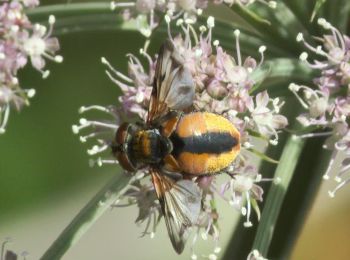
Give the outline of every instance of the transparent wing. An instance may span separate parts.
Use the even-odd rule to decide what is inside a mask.
[[[184,110],[192,105],[195,91],[195,88],[192,76],[189,70],[183,66],[184,60],[174,47],[170,41],[166,41],[160,49],[157,61],[152,93],[149,108],[147,122],[148,123],[166,114],[170,109],[175,110]]]
[[[156,170],[152,169],[151,172],[153,182],[158,198],[160,202],[166,225],[170,239],[175,250],[178,254],[182,253],[191,228],[197,221],[200,213],[201,203],[201,192],[198,186],[192,181],[183,179],[176,181],[167,176],[161,174]]]

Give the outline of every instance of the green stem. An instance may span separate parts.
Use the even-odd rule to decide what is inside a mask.
[[[266,202],[262,214],[253,246],[253,249],[257,249],[263,256],[266,256],[272,239],[275,227],[276,221],[279,215],[281,207],[287,191],[296,166],[305,141],[295,136],[291,136],[288,140],[286,145],[283,151],[280,161],[276,170],[274,178],[277,179],[277,178],[281,181],[272,184],[266,200]]]
[[[30,16],[34,16],[43,18],[47,19],[47,14],[52,14],[56,15],[60,17],[69,16],[93,14],[97,14],[98,13],[102,14],[109,13],[113,13],[110,7],[110,3],[104,2],[106,3],[100,2],[90,3],[78,3],[62,4],[42,6],[33,9],[29,9],[26,13]]]
[[[301,1],[291,0],[283,0],[284,3],[304,27],[305,28],[310,32],[313,31],[313,26],[311,22],[310,23],[311,16],[312,15],[307,12],[307,8],[304,8],[306,7],[302,5],[305,4],[300,2]]]
[[[119,174],[111,179],[108,184],[99,191],[86,205],[76,216],[48,249],[40,259],[41,260],[52,260],[61,259],[68,249],[74,246],[79,240],[89,229],[102,215],[123,193],[129,184],[133,182],[135,178],[128,174]]]
[[[276,224],[275,230],[268,254],[268,259],[288,259],[298,237],[300,231],[305,221],[313,203],[317,195],[323,179],[322,177],[328,165],[331,152],[324,149],[322,147],[326,138],[309,138],[307,140],[300,158],[292,180],[289,186],[289,191],[286,196],[282,206],[280,215]]]
[[[27,11],[27,14],[32,22],[36,22],[42,24],[47,24],[48,18],[51,14],[56,16],[56,21],[53,34],[56,36],[66,35],[67,34],[106,30],[111,31],[119,31],[126,30],[135,32],[138,30],[136,22],[134,20],[128,21],[124,21],[121,16],[112,11],[108,3],[73,3],[71,4],[64,4],[44,6],[33,9]],[[232,49],[234,45],[234,37],[232,33],[228,34],[227,31],[232,30],[233,26],[226,22],[220,21],[216,21],[216,26],[213,35],[216,39],[219,39],[222,46],[226,49]],[[242,46],[242,52],[246,54],[259,56],[257,50],[264,42],[250,33],[243,30],[240,39]],[[167,26],[163,21],[157,29],[157,35],[163,38],[167,36]],[[281,56],[284,52],[271,45],[267,45],[270,56]],[[199,24],[205,24],[206,17],[199,17]],[[180,32],[180,28],[174,27],[172,33],[173,34]]]

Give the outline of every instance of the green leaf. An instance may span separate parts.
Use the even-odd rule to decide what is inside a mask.
[[[317,0],[314,7],[310,20],[312,22],[316,15],[319,11],[322,6],[326,1],[327,0]]]
[[[280,28],[278,24],[272,24],[263,19],[262,19],[253,12],[246,8],[238,4],[233,4],[231,9],[234,13],[238,15],[254,28],[260,37],[265,42],[275,46],[278,46],[280,50],[282,50],[286,56],[291,56],[298,55],[300,51],[300,47],[296,44],[291,43],[290,39],[296,36],[287,35],[283,35],[278,29]]]
[[[253,72],[252,77],[255,81],[259,83],[253,87],[250,91],[251,94],[255,94],[262,91],[267,89],[273,97],[277,91],[280,96],[290,93],[288,87],[289,83],[293,82],[306,83],[311,83],[315,72],[304,63],[296,59],[278,58],[280,59],[274,59],[264,62],[264,64]],[[270,83],[271,81],[278,82],[275,87]],[[284,82],[285,84],[281,83]]]
[[[257,156],[261,159],[268,162],[275,164],[276,164],[280,163],[276,160],[272,158],[271,158],[264,153],[261,152],[255,149],[251,148],[248,148],[250,149],[246,149],[251,152]]]
[[[307,4],[313,4],[311,0],[308,0],[307,3],[305,0],[301,1],[295,0],[283,0],[284,3],[300,22],[309,32],[311,32],[313,27],[312,26],[309,19],[310,15],[308,12]]]
[[[65,4],[44,6],[28,10],[27,13],[31,21],[43,24],[47,24],[48,17],[52,14],[56,16],[56,22],[54,26],[54,34],[56,36],[74,33],[95,31],[108,30],[126,30],[137,31],[137,27],[135,22],[125,22],[119,14],[119,16],[110,9],[110,5],[107,3],[76,3],[72,4]]]

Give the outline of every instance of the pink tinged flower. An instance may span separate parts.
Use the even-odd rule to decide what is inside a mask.
[[[202,201],[203,201],[203,208],[197,221],[194,226],[196,230],[192,240],[191,251],[191,259],[199,259],[195,251],[195,245],[198,241],[198,237],[205,241],[207,241],[209,237],[213,237],[212,238],[214,245],[214,249],[208,256],[202,255],[205,258],[213,259],[217,259],[221,249],[219,245],[220,232],[218,224],[219,216],[217,210],[214,205],[215,205],[215,200],[214,193],[209,190],[204,189]],[[213,183],[210,183],[210,188],[214,187]]]
[[[145,184],[141,184],[141,180],[146,176],[146,172],[142,174],[138,173],[139,174],[136,181],[131,184],[121,198],[112,205],[112,207],[124,207],[128,206],[137,205],[139,211],[135,223],[138,225],[142,225],[145,221],[146,225],[144,231],[142,232],[142,236],[148,235],[152,238],[156,237],[155,236],[157,226],[161,218],[162,214],[160,205],[152,184],[151,183]]]
[[[323,35],[323,46],[313,47],[304,40],[302,34],[297,35],[297,41],[303,42],[306,48],[322,57],[323,61],[316,61],[312,64],[308,63],[310,67],[321,71],[321,76],[315,79],[314,82],[319,89],[312,89],[308,87],[291,84],[290,88],[296,96],[302,105],[308,112],[301,115],[297,118],[305,125],[313,125],[330,128],[331,130],[326,132],[306,134],[301,137],[307,137],[328,136],[324,146],[325,149],[333,150],[332,156],[327,169],[324,175],[324,179],[330,179],[332,170],[336,172],[334,180],[338,183],[334,189],[328,192],[330,197],[334,197],[337,191],[346,185],[350,181],[349,170],[350,169],[348,157],[350,149],[350,138],[348,120],[350,113],[349,82],[349,74],[350,68],[349,64],[350,58],[350,52],[349,37],[342,34],[328,22],[321,17],[318,21],[319,25],[332,34]],[[342,153],[346,153],[346,157],[342,162],[340,167],[335,166],[335,157]],[[300,58],[307,62],[307,53],[302,53]],[[305,93],[303,98],[298,93],[299,89]]]
[[[272,100],[271,101],[266,91],[263,92],[256,95],[256,104],[249,104],[248,108],[251,113],[251,116],[255,125],[260,133],[267,136],[274,135],[275,139],[269,141],[273,144],[277,144],[278,140],[278,135],[276,130],[286,127],[288,123],[287,119],[283,116],[278,114],[281,105],[278,99]],[[271,109],[267,106],[272,102],[273,108]]]
[[[228,91],[224,84],[217,80],[213,79],[207,86],[206,91],[207,89],[208,94],[212,97],[216,99],[221,99],[225,97],[227,95]]]
[[[230,167],[233,169],[228,169],[228,173],[232,178],[231,180],[223,184],[220,191],[221,196],[225,196],[228,191],[230,197],[228,200],[231,205],[236,208],[240,209],[243,216],[246,216],[246,221],[244,224],[245,227],[251,227],[252,223],[250,220],[252,208],[254,209],[259,219],[260,217],[260,211],[257,205],[256,201],[262,201],[263,189],[256,184],[263,181],[273,181],[270,179],[263,179],[260,174],[257,173],[255,167],[247,165],[242,167]]]
[[[49,21],[49,31],[43,26],[38,24],[34,25],[32,36],[27,33],[22,41],[22,48],[25,54],[26,54],[30,57],[33,67],[42,73],[44,79],[50,74],[48,70],[44,71],[43,69],[45,65],[45,58],[59,63],[63,61],[63,57],[59,55],[54,55],[59,49],[59,44],[57,38],[50,38],[53,29],[53,25],[55,22],[54,16],[50,16]]]
[[[122,90],[123,94],[119,97],[119,101],[123,108],[125,114],[131,115],[133,114],[145,119],[147,114],[149,101],[151,96],[152,86],[155,68],[155,64],[149,55],[143,52],[141,53],[147,58],[149,69],[146,73],[139,59],[132,55],[128,55],[129,57],[128,68],[128,74],[127,76],[114,69],[105,58],[102,58],[102,62],[110,69],[106,71],[109,78]]]
[[[348,75],[348,69],[346,64],[348,64],[350,60],[350,53],[349,38],[339,32],[339,31],[323,18],[318,19],[318,24],[331,33],[323,36],[323,46],[321,45],[315,47],[306,42],[301,32],[296,38],[298,42],[302,42],[308,50],[319,55],[322,59],[321,61],[315,60],[313,64],[307,61],[308,54],[304,52],[300,55],[300,59],[306,62],[311,68],[321,70],[321,77],[315,79],[316,84],[320,83],[323,88],[338,88],[347,83]]]
[[[299,85],[292,83],[289,86],[289,88],[297,98],[303,108],[308,110],[308,114],[303,114],[297,118],[302,124],[306,126],[311,125],[315,125],[319,124],[323,125],[327,124],[326,115],[327,111],[331,109],[329,103],[329,93],[327,89],[323,91],[319,90],[315,90],[303,85]],[[298,93],[303,92],[303,97]]]
[[[197,85],[194,106],[210,112],[220,113],[234,123],[241,133],[242,140],[249,140],[248,125],[247,121],[253,122],[252,118],[249,113],[248,107],[255,109],[254,98],[249,94],[249,90],[255,83],[250,77],[251,72],[262,63],[265,48],[259,48],[262,58],[258,65],[256,61],[249,57],[243,61],[239,49],[237,32],[236,44],[238,50],[236,59],[224,52],[217,41],[212,42],[212,30],[215,26],[214,17],[209,17],[206,26],[201,26],[199,36],[193,27],[191,19],[180,20],[176,23],[184,33],[173,38],[169,30],[169,39],[174,45],[179,55],[178,59],[189,69]],[[107,66],[106,74],[121,89],[122,93],[119,100],[122,108],[94,106],[81,108],[80,112],[84,113],[93,110],[101,111],[110,116],[100,120],[89,120],[81,117],[78,125],[73,125],[72,129],[74,133],[81,134],[80,139],[83,143],[92,138],[96,140],[96,145],[87,151],[91,155],[104,154],[108,153],[108,157],[99,157],[91,161],[91,165],[117,164],[116,160],[111,157],[110,148],[112,141],[119,126],[125,117],[132,115],[145,118],[147,111],[154,75],[155,61],[143,50],[139,53],[144,56],[149,65],[147,69],[135,55],[128,55],[128,69],[127,74],[123,74],[112,67],[106,59],[102,58],[102,62]],[[203,191],[201,216],[194,226],[197,231],[194,235],[192,247],[192,259],[198,258],[193,249],[197,238],[207,239],[210,235],[215,242],[214,252],[207,257],[211,259],[216,259],[220,249],[217,244],[219,240],[218,220],[219,216],[214,206],[214,196],[218,195],[228,200],[247,217],[246,226],[251,226],[250,216],[253,208],[261,216],[256,202],[262,200],[263,190],[257,184],[264,180],[257,172],[249,168],[246,161],[241,160],[239,164],[230,166],[227,171],[230,177],[222,191],[218,191],[215,181],[215,176],[205,176],[195,180]],[[149,195],[152,191],[148,188],[144,189],[136,184],[127,191],[127,197],[140,208],[137,222],[147,222],[154,218],[153,211],[157,206],[153,205],[154,200]],[[267,104],[263,105],[263,95],[258,102],[261,109],[267,107],[269,113],[279,121],[278,115],[282,103],[276,99],[272,100],[267,96]],[[170,28],[170,17],[166,15],[165,19]],[[147,175],[144,180],[147,185],[151,182]],[[275,123],[274,128],[283,127]],[[148,232],[146,227],[146,232],[154,235],[154,231]],[[244,117],[248,114],[248,120]],[[241,166],[242,170],[237,167]]]

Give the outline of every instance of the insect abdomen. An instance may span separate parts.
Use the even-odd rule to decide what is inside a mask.
[[[218,172],[231,164],[236,157],[240,150],[239,137],[239,133],[235,127],[228,120],[221,116],[215,114],[199,112],[185,115],[180,119],[174,134],[170,137],[174,147],[172,154],[176,159],[183,172],[196,175],[207,174],[212,174]]]

